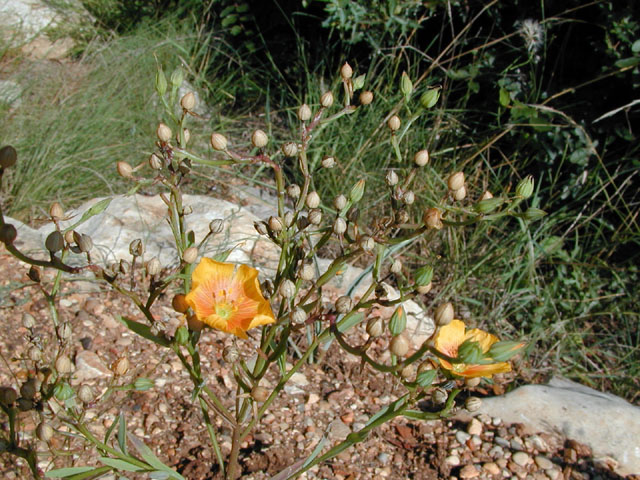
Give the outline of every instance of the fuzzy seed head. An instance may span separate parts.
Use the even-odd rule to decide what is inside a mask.
[[[326,91],[328,92],[323,93],[320,100],[321,105],[325,108],[329,108],[333,105],[334,99],[333,95],[331,91]]]
[[[120,176],[124,178],[132,178],[133,174],[133,168],[126,162],[122,161],[118,161],[117,164],[117,171]]]
[[[310,108],[307,104],[302,104],[299,108],[298,112],[298,116],[299,120],[304,122],[308,121],[311,117],[312,116],[312,112]]]
[[[417,152],[414,156],[414,163],[419,167],[424,167],[429,161],[429,152],[425,149]]]
[[[186,111],[190,112],[194,109],[196,104],[196,100],[195,96],[193,92],[187,92],[181,99],[180,104],[182,108]]]
[[[162,143],[166,143],[169,142],[172,137],[172,132],[170,128],[165,124],[164,123],[160,123],[157,128],[156,133],[156,134],[158,138]]]
[[[286,143],[282,145],[282,150],[283,154],[287,157],[293,157],[297,155],[298,151],[298,147],[296,143],[294,142],[286,142]]]
[[[217,151],[225,151],[227,148],[227,140],[225,136],[221,134],[217,133],[213,133],[211,136],[210,142],[213,149]]]
[[[374,97],[373,92],[369,91],[363,91],[362,93],[361,91],[359,98],[361,106],[362,105],[368,105],[372,103]]]
[[[309,209],[315,209],[319,207],[320,203],[320,198],[317,192],[313,191],[309,193],[308,194],[305,201],[306,204]]]
[[[399,357],[405,356],[409,350],[410,345],[409,341],[405,335],[401,333],[401,335],[394,336],[390,342],[389,347],[389,351],[393,354]]]
[[[454,316],[454,309],[452,303],[448,302],[439,305],[434,314],[434,318],[436,325],[440,326],[444,326],[449,324],[453,320]]]
[[[449,176],[447,183],[448,183],[448,188],[452,191],[458,190],[464,186],[465,181],[465,177],[463,172],[455,172]]]
[[[254,131],[251,137],[251,141],[254,147],[261,148],[262,148],[266,146],[268,142],[268,138],[267,134],[263,131],[259,129]]]
[[[192,247],[187,248],[183,253],[183,259],[185,263],[192,264],[197,260],[198,254],[198,250],[197,248],[192,246]]]
[[[393,132],[397,131],[400,127],[401,126],[401,122],[400,118],[396,115],[392,115],[387,122],[389,129]]]

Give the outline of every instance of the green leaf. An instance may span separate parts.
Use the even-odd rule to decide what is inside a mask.
[[[505,108],[509,106],[511,102],[511,98],[508,90],[501,88],[499,92],[499,102],[501,106]]]
[[[437,374],[437,369],[431,369],[429,370],[424,370],[417,374],[416,382],[422,387],[426,388],[430,386],[434,381]]]
[[[113,432],[118,425],[118,421],[114,420],[106,431],[103,443],[107,444],[110,437]]]
[[[167,480],[170,476],[171,475],[167,472],[163,471],[154,471],[149,474],[149,478],[155,480]]]
[[[87,466],[80,467],[70,467],[51,470],[45,473],[45,477],[50,478],[64,478],[81,473],[92,471],[96,468],[95,467]]]
[[[64,232],[75,229],[76,227],[90,219],[90,218],[103,212],[109,205],[112,199],[110,198],[106,198],[91,206],[88,210],[85,211],[79,221],[70,227],[66,228]]]
[[[144,324],[125,318],[127,317],[118,316],[117,319],[133,332],[155,343],[164,347],[170,347],[170,342],[166,338],[154,335],[151,332],[151,328]]]
[[[127,454],[127,443],[126,445],[127,437],[127,431],[125,419],[123,413],[120,413],[118,420],[118,444],[120,449],[123,453]]]
[[[232,253],[235,248],[234,246],[233,248],[224,251],[213,256],[213,259],[220,262],[225,262],[230,254]]]
[[[637,65],[640,64],[640,57],[629,57],[631,58],[622,59],[615,62],[615,66],[619,68],[623,68],[632,67]]]
[[[338,324],[337,327],[339,332],[343,333],[349,330],[364,320],[364,312],[353,312],[344,317]]]
[[[77,474],[67,478],[69,480],[92,480],[103,476],[103,474],[113,471],[112,467],[105,466],[95,468],[90,471],[82,473]],[[121,477],[121,479],[126,479],[126,477]]]
[[[130,463],[124,460],[106,457],[99,457],[99,459],[102,463],[118,470],[129,471],[134,472],[145,471],[145,469],[136,465]]]
[[[144,460],[155,469],[169,473],[172,477],[181,480],[186,480],[181,475],[170,468],[160,461],[155,455],[149,447],[136,437],[130,434],[130,440],[133,445]]]

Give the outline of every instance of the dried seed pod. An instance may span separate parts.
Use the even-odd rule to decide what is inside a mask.
[[[147,269],[147,274],[151,276],[154,276],[158,275],[161,271],[161,266],[160,262],[157,257],[153,257],[152,259],[147,262],[146,271]]]
[[[231,346],[226,346],[223,350],[222,357],[224,361],[230,364],[232,364],[236,362],[239,358],[239,353],[238,349],[234,346],[230,345]]]
[[[188,247],[183,253],[183,258],[184,262],[190,264],[194,263],[197,259],[198,255],[198,249],[195,247]]]
[[[13,242],[17,237],[17,231],[15,227],[11,224],[5,223],[0,228],[0,241],[4,243],[9,245],[13,243]]]
[[[154,153],[152,153],[149,157],[148,162],[150,167],[154,170],[158,170],[162,169],[163,165],[163,161],[159,156]]]
[[[278,232],[282,231],[284,227],[282,222],[281,219],[275,216],[271,216],[268,221],[269,228],[274,232]]]
[[[312,225],[320,225],[322,221],[322,212],[320,209],[316,208],[309,211],[308,217],[309,221]]]
[[[345,62],[342,66],[340,70],[340,74],[343,80],[347,80],[352,78],[353,74],[353,72],[352,68],[349,64]]]
[[[321,163],[323,167],[329,169],[334,167],[336,163],[335,158],[332,156],[326,156],[322,159]]]
[[[438,306],[434,314],[434,320],[438,326],[443,326],[449,324],[453,320],[454,316],[454,311],[453,306],[451,302],[447,302],[442,304]]]
[[[284,216],[283,218],[284,222],[285,227],[289,227],[293,224],[294,216],[293,212],[289,211],[287,211]]]
[[[359,100],[361,105],[368,105],[372,103],[374,97],[373,92],[369,91],[364,91],[360,93]]]
[[[413,377],[414,377],[416,371],[414,365],[410,364],[404,367],[400,372],[400,377],[405,380],[407,380]]]
[[[333,105],[334,99],[333,95],[331,91],[326,91],[328,92],[323,93],[320,100],[321,105],[325,108],[329,108]]]
[[[377,337],[381,336],[384,332],[384,323],[381,317],[372,317],[368,319],[366,326],[366,333],[372,337]]]
[[[414,162],[418,167],[422,167],[426,165],[429,161],[429,154],[428,150],[424,149],[419,151],[414,155]]]
[[[341,217],[339,217],[335,219],[333,226],[333,232],[337,235],[341,235],[345,233],[347,229],[347,224],[345,220]]]
[[[390,268],[390,271],[395,274],[401,273],[403,265],[400,259],[395,259],[392,264]]]
[[[126,162],[122,161],[118,161],[116,167],[117,165],[117,171],[120,176],[124,178],[132,178],[133,176],[133,168]]]
[[[341,211],[346,206],[347,202],[347,200],[345,196],[341,194],[337,195],[339,196],[336,196],[333,203],[336,210]]]
[[[447,401],[448,397],[448,393],[444,389],[440,388],[436,388],[432,393],[431,395],[432,401],[434,404],[439,405],[443,404]]]
[[[20,392],[21,396],[29,400],[33,400],[35,397],[40,387],[40,382],[35,378],[31,378],[24,382],[21,387]]]
[[[465,382],[465,386],[471,388],[475,387],[479,385],[481,380],[481,377],[473,377],[469,378],[466,378],[464,384]]]
[[[298,147],[296,143],[294,142],[287,142],[282,145],[281,149],[283,153],[286,157],[293,157],[297,155],[298,151]]]
[[[74,230],[74,240],[81,252],[86,253],[90,252],[93,247],[93,242],[90,236],[86,234],[78,234]]]
[[[288,279],[284,279],[281,283],[279,289],[280,294],[283,298],[288,299],[292,298],[296,294],[296,289],[295,285],[292,281]]]
[[[268,138],[267,134],[263,131],[259,129],[253,132],[251,137],[251,141],[254,147],[258,148],[262,148],[266,146],[268,142]]]
[[[64,354],[56,359],[55,366],[56,371],[61,374],[66,374],[71,372],[73,368],[71,360]]]
[[[87,404],[92,402],[95,398],[95,393],[94,393],[92,388],[88,385],[81,385],[79,389],[78,390],[78,397],[83,403]]]
[[[297,199],[300,195],[301,191],[300,187],[296,184],[292,184],[287,187],[287,194],[293,199]]]
[[[206,324],[197,318],[196,315],[189,315],[187,318],[187,323],[188,327],[190,330],[198,332],[203,330],[206,325]]]
[[[400,127],[401,126],[401,122],[400,118],[396,115],[392,115],[387,122],[389,129],[393,132],[397,131]]]
[[[407,205],[410,205],[414,203],[415,199],[415,195],[413,191],[407,191],[403,194],[402,198],[403,202]]]
[[[180,103],[181,107],[186,111],[193,111],[193,108],[194,110],[196,104],[196,100],[195,96],[193,92],[188,92],[181,98]]]
[[[256,386],[252,388],[251,393],[251,397],[256,401],[261,403],[265,401],[269,398],[270,394],[268,390],[265,388],[261,386]]]
[[[54,430],[49,424],[45,422],[41,422],[36,429],[36,435],[38,439],[44,442],[49,442],[54,434]]]
[[[363,251],[368,252],[372,252],[375,247],[375,240],[371,237],[367,235],[363,235],[359,240],[358,244]]]
[[[209,229],[212,234],[217,234],[223,231],[224,227],[224,220],[220,219],[213,219],[209,224]]]
[[[29,329],[33,329],[36,325],[36,323],[35,319],[32,315],[28,313],[24,313],[22,316],[22,324],[25,328]]]
[[[17,152],[15,148],[11,145],[7,145],[0,148],[0,168],[9,168],[15,164],[17,160]]]
[[[117,359],[112,365],[111,369],[116,375],[123,376],[128,372],[129,368],[129,363],[128,358],[123,356]]]
[[[394,336],[390,342],[389,347],[390,352],[395,355],[399,357],[406,355],[409,350],[410,345],[409,341],[405,335],[401,334],[401,335]]]
[[[385,176],[385,180],[388,186],[394,186],[398,183],[399,179],[398,175],[397,174],[394,170],[389,170]]]
[[[302,104],[299,108],[298,112],[298,116],[299,120],[303,121],[307,121],[311,118],[312,114],[310,107],[306,104]]]
[[[457,201],[462,201],[466,196],[466,189],[463,185],[460,189],[453,191],[453,198]]]
[[[478,397],[471,396],[473,397],[468,397],[465,402],[465,408],[470,412],[474,412],[480,409],[482,405],[482,400]]]
[[[320,204],[320,198],[317,192],[313,191],[309,192],[306,198],[305,202],[308,208],[311,209],[317,209]]]
[[[315,271],[314,267],[310,264],[303,264],[299,269],[297,274],[300,279],[307,281],[312,281],[315,277]]]
[[[486,200],[490,199],[494,197],[492,193],[488,190],[483,193],[484,194],[480,197],[480,201],[485,200]]]
[[[443,228],[442,217],[442,212],[437,208],[429,208],[425,213],[423,217],[423,221],[428,228],[432,228],[438,230]]]
[[[212,148],[217,151],[225,151],[227,148],[227,140],[225,136],[221,134],[217,133],[213,133],[211,136],[210,141]]]
[[[254,222],[254,227],[259,235],[267,235],[268,233],[267,225],[264,221]]]
[[[49,252],[54,253],[58,252],[64,248],[64,239],[62,234],[59,231],[55,230],[50,233],[47,237],[45,241],[45,246]]]
[[[40,283],[41,279],[41,273],[39,267],[35,266],[31,266],[27,274],[28,278],[34,282],[36,283]]]
[[[433,285],[432,282],[427,283],[429,284],[424,285],[420,285],[416,287],[416,291],[421,294],[426,294],[430,292],[432,288]]]
[[[449,176],[447,183],[448,187],[451,191],[455,191],[463,187],[465,182],[465,177],[463,172],[455,172]]]
[[[301,308],[297,306],[290,314],[290,318],[292,323],[295,324],[302,324],[306,321],[307,317],[307,313]]]
[[[18,397],[16,390],[11,387],[5,387],[0,387],[0,403],[6,406],[12,405],[16,401]]]
[[[133,256],[142,256],[144,252],[144,246],[141,240],[142,239],[135,239],[130,243],[129,248],[129,253]]]
[[[342,296],[337,299],[335,304],[335,308],[338,313],[343,314],[350,312],[353,307],[353,300],[348,296]]]
[[[397,224],[405,224],[409,222],[410,218],[409,213],[405,210],[401,209],[396,212],[396,214],[395,219]]]
[[[156,133],[156,134],[158,138],[161,142],[165,143],[169,142],[172,136],[172,132],[170,128],[165,124],[164,123],[160,123],[157,128]]]
[[[69,341],[72,337],[72,331],[71,326],[67,323],[66,322],[60,324],[57,329],[59,338],[64,339],[62,340]]]
[[[49,210],[49,214],[51,218],[55,221],[60,220],[64,217],[64,211],[62,207],[59,202],[55,202],[53,203],[52,203]]]

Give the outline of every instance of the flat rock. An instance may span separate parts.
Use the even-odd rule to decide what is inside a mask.
[[[74,372],[72,384],[77,385],[87,381],[103,378],[107,378],[113,374],[107,367],[97,354],[91,351],[85,350],[77,353],[75,360],[76,371]]]
[[[508,423],[521,423],[536,431],[558,433],[587,445],[592,449],[595,457],[610,456],[618,462],[616,473],[624,476],[640,472],[640,408],[635,406],[616,396],[601,392],[560,377],[553,377],[548,385],[529,385],[518,388],[504,396],[484,399],[479,412],[498,417]]]

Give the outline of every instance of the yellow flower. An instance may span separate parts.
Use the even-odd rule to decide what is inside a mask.
[[[258,279],[258,271],[246,265],[241,265],[236,268],[235,264],[219,262],[209,258],[203,258],[192,274],[192,287],[185,299],[188,304],[194,311],[197,319],[212,327],[245,339],[247,338],[246,331],[257,326],[274,323],[275,319],[269,303],[262,295]]]
[[[498,342],[498,338],[491,334],[479,329],[466,330],[464,322],[454,319],[448,324],[439,328],[434,337],[434,346],[437,351],[452,359],[457,357],[460,346],[466,341],[476,342],[483,354],[486,354],[494,343]],[[442,358],[438,358],[443,368],[458,376],[470,378],[473,377],[490,377],[494,374],[508,372],[511,370],[509,363],[505,362],[484,363],[479,364],[454,363]],[[491,361],[491,358],[484,358]]]

